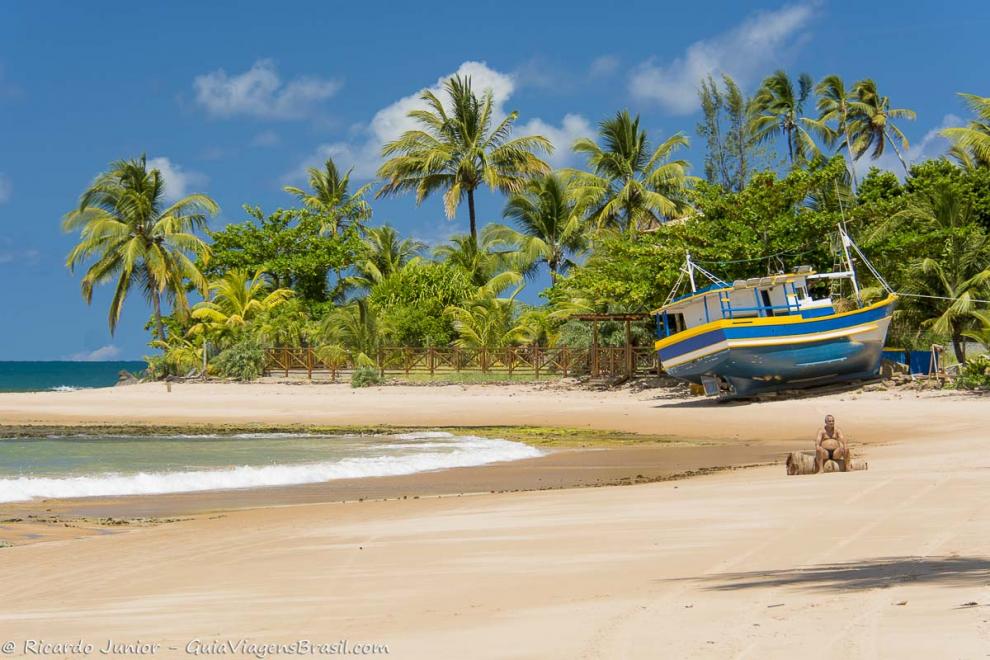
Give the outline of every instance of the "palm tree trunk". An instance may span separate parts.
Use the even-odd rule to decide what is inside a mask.
[[[475,210],[474,193],[473,188],[469,188],[467,192],[469,212],[470,228],[471,237],[475,245],[477,245],[476,211]]]
[[[852,189],[854,193],[857,191],[858,183],[857,174],[855,164],[855,158],[852,150],[851,135],[848,126],[848,121],[845,122],[845,132],[847,153],[849,157],[853,185]]]
[[[952,341],[954,354],[957,360],[960,364],[964,363],[966,359],[965,348],[965,344],[963,338],[959,332],[954,331],[952,334]]]
[[[153,312],[156,330],[159,339],[165,341],[166,339],[164,326],[161,311],[161,307],[160,294],[156,291],[152,296]]]
[[[891,139],[889,135],[885,130],[883,136],[888,142],[894,150],[901,163],[904,168],[905,174],[909,173],[908,172],[908,166],[900,151],[897,147],[894,140]]]

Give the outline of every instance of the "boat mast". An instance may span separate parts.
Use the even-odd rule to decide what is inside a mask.
[[[688,275],[691,287],[692,294],[697,291],[696,284],[694,276],[694,265],[691,258],[690,252],[686,252],[686,271]]]
[[[857,306],[862,306],[862,299],[854,265],[850,255],[849,248],[852,243],[844,227],[844,223],[840,223],[838,226],[842,248],[847,267],[857,303]]]

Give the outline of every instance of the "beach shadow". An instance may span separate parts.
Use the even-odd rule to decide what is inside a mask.
[[[945,557],[894,557],[855,562],[826,564],[808,568],[768,571],[729,573],[711,576],[700,580],[711,583],[705,589],[720,591],[735,591],[756,588],[795,586],[818,591],[852,591],[873,589],[913,583],[936,584],[948,586],[985,586],[990,580],[990,558],[949,556]]]

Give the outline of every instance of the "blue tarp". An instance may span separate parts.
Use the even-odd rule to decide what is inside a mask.
[[[882,358],[903,364],[908,366],[911,374],[927,375],[932,371],[931,356],[931,351],[909,351],[901,349],[890,349],[884,348]]]

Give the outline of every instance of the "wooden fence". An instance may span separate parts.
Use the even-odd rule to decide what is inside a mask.
[[[658,372],[654,348],[630,346],[589,348],[521,346],[498,349],[482,349],[397,347],[382,348],[373,358],[376,368],[383,374],[403,375],[428,374],[432,377],[465,372],[511,376],[531,375],[535,378],[559,376],[628,377],[640,373]],[[305,372],[311,380],[314,372],[327,372],[334,380],[340,372],[349,371],[355,368],[354,360],[350,356],[327,363],[320,359],[313,347],[295,348],[266,348],[265,371],[269,374],[282,374],[287,378],[291,372]]]

